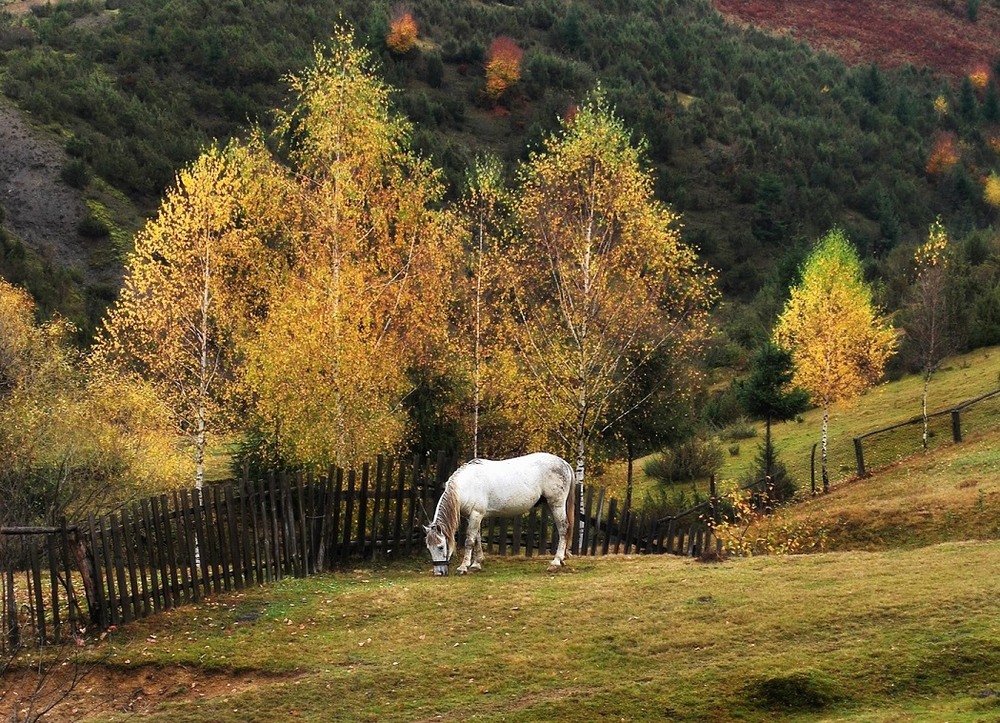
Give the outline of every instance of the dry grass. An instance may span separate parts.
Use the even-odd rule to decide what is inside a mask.
[[[549,576],[537,560],[489,559],[485,573],[470,577],[432,578],[423,562],[285,582],[222,597],[134,624],[96,648],[111,657],[93,680],[113,675],[119,702],[125,690],[146,692],[128,697],[129,712],[115,711],[96,689],[69,702],[80,712],[98,712],[94,720],[124,720],[139,711],[152,720],[191,721],[343,721],[482,720],[486,721],[813,720],[973,720],[1000,712],[994,692],[1000,683],[1000,576],[982,571],[1000,569],[1000,542],[974,542],[905,550],[744,559],[714,565],[669,557],[575,559],[571,573]]]
[[[829,530],[832,549],[884,549],[889,547],[918,546],[949,540],[1000,538],[1000,429],[959,444],[950,446],[931,454],[919,454],[867,478],[854,480],[834,488],[830,494],[807,500],[791,508],[792,516],[810,520],[811,524]]]

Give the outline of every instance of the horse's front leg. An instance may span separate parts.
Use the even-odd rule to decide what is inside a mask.
[[[474,511],[469,516],[467,526],[466,542],[465,546],[463,563],[457,569],[457,574],[465,574],[469,570],[476,542],[479,535],[482,518],[481,514]]]
[[[481,522],[476,537],[473,557],[473,561],[469,569],[474,571],[478,571],[482,569],[482,563],[484,556],[483,552],[481,528]]]

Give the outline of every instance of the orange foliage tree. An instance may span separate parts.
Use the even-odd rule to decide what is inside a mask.
[[[400,10],[395,13],[390,26],[390,31],[386,39],[386,43],[390,50],[401,55],[410,51],[415,45],[418,33],[417,23],[410,12]]]
[[[981,63],[969,73],[969,79],[975,90],[981,93],[986,89],[990,79],[990,71],[988,66]]]
[[[512,86],[518,82],[521,76],[521,63],[524,52],[510,37],[501,36],[494,39],[488,51],[486,69],[486,95],[495,103]]]
[[[937,136],[926,166],[926,172],[931,175],[936,175],[947,172],[958,162],[959,156],[955,141],[955,137],[949,133],[942,133]]]

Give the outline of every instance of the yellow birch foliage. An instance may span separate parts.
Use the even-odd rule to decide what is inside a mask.
[[[873,301],[871,291],[863,280],[857,253],[841,230],[835,229],[819,241],[803,267],[801,282],[793,288],[775,329],[775,342],[792,352],[795,369],[794,384],[808,391],[814,400],[824,407],[838,401],[854,398],[881,378],[886,363],[896,348],[896,335],[886,318],[879,315]]]
[[[681,241],[676,215],[654,199],[652,177],[641,167],[642,148],[634,146],[624,125],[609,108],[598,90],[522,170],[523,185],[516,207],[520,229],[520,241],[510,250],[509,289],[514,316],[508,332],[517,347],[523,368],[524,401],[535,407],[530,422],[575,455],[581,480],[590,441],[617,421],[608,417],[611,409],[629,410],[625,400],[635,370],[655,355],[670,351],[678,360],[694,360],[709,329],[708,311],[716,295],[713,275],[699,264],[694,250]]]
[[[410,125],[389,111],[389,88],[372,74],[370,53],[354,47],[352,33],[339,29],[328,52],[318,50],[312,67],[288,80],[295,96],[293,107],[279,114],[279,134],[288,140],[293,167],[284,176],[284,227],[288,261],[285,281],[272,289],[268,317],[246,350],[246,386],[256,405],[261,430],[272,437],[284,459],[296,463],[352,463],[401,446],[405,436],[405,409],[402,402],[410,388],[408,373],[415,367],[433,367],[443,362],[460,238],[451,216],[434,208],[444,191],[438,173],[409,150]]]
[[[245,214],[241,202],[244,185],[241,174],[252,167],[247,149],[235,146],[225,152],[211,149],[178,175],[175,186],[169,190],[157,215],[136,236],[135,250],[127,262],[125,283],[117,303],[112,307],[98,336],[92,359],[95,367],[127,376],[133,374],[149,381],[172,410],[177,427],[190,437],[195,449],[195,481],[201,484],[205,447],[209,430],[222,428],[220,413],[233,374],[235,330],[244,327],[248,309],[260,303],[259,286],[251,271],[271,265],[255,259],[260,250],[252,237],[245,232]]]
[[[991,207],[1000,209],[1000,176],[994,171],[987,176],[984,185],[984,199]]]
[[[778,345],[790,350],[795,368],[793,384],[806,390],[817,404],[824,409],[821,436],[821,467],[824,492],[829,489],[828,458],[828,423],[830,406],[837,401],[850,399],[862,393],[881,377],[887,361],[895,351],[897,338],[887,319],[879,315],[874,305],[871,291],[864,282],[857,253],[842,231],[834,229],[821,239],[805,262],[800,283],[793,289],[775,328],[774,339]]]
[[[27,293],[0,279],[0,443],[4,463],[0,468],[0,497],[3,501],[0,520],[8,523],[57,522],[60,515],[75,516],[104,509],[142,492],[174,486],[180,481],[182,459],[175,449],[172,427],[161,403],[141,387],[119,384],[110,387],[102,377],[88,377],[79,363],[79,356],[69,341],[73,326],[58,318],[37,326],[34,321],[34,305]]]

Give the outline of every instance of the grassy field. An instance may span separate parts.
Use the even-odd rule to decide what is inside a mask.
[[[923,382],[920,375],[907,375],[898,381],[879,385],[855,400],[831,407],[829,426],[829,442],[832,460],[831,479],[835,485],[855,474],[852,439],[867,432],[907,420],[920,414],[920,398]],[[930,412],[948,409],[959,403],[1000,387],[1000,348],[992,347],[952,358],[932,377],[927,404]],[[785,463],[801,492],[809,492],[811,449],[821,438],[822,410],[817,408],[803,413],[798,420],[773,425],[772,432],[780,460]],[[725,453],[723,465],[716,477],[722,489],[734,486],[752,469],[757,448],[763,441],[763,424],[757,423],[758,436],[738,442],[740,454],[732,455],[727,452],[733,442],[717,440]],[[600,482],[623,496],[625,485],[625,465],[617,464],[609,467]],[[635,462],[634,479],[636,500],[641,501],[653,490],[656,483],[644,475],[642,460]],[[707,480],[699,480],[696,486],[703,492],[707,490]],[[820,458],[817,450],[816,459],[818,485]],[[679,486],[689,489],[693,486],[688,483]]]
[[[550,576],[539,559],[489,557],[482,574],[434,579],[425,559],[333,573],[220,595],[110,632],[74,650],[88,675],[50,715],[53,720],[124,721],[138,716],[153,721],[651,721],[1000,721],[1000,428],[926,454],[920,454],[862,479],[843,480],[827,495],[807,497],[778,511],[785,518],[827,533],[827,553],[705,562],[667,556],[574,558],[566,572]],[[841,434],[891,423],[911,408],[920,384],[911,379],[881,388],[834,414]],[[955,362],[935,380],[939,408],[976,395],[995,381],[999,355],[983,353]],[[0,679],[0,704],[9,709],[10,690],[32,691],[34,668],[21,668]],[[814,425],[813,412],[779,429],[783,453],[810,443],[792,433]],[[75,668],[62,652],[50,689],[58,689],[62,674]]]
[[[81,720],[122,721],[142,712],[144,719],[169,721],[407,721],[422,720],[547,721],[745,720],[968,721],[1000,718],[1000,542],[949,543],[918,549],[752,558],[710,564],[672,557],[576,559],[569,573],[549,576],[537,560],[489,559],[485,572],[469,577],[433,578],[423,562],[297,579],[222,597],[161,615],[112,633],[98,648],[104,659],[56,715],[75,709]]]

